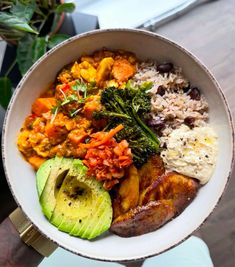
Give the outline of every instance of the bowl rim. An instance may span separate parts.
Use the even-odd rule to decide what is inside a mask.
[[[128,262],[142,260],[161,254],[177,246],[183,242],[190,237],[193,233],[201,228],[213,212],[218,205],[225,192],[232,174],[233,169],[234,165],[235,151],[235,138],[233,117],[232,117],[230,108],[223,92],[218,82],[214,76],[204,64],[191,52],[185,48],[181,45],[164,36],[155,33],[140,29],[120,28],[116,28],[112,29],[98,29],[90,31],[73,36],[57,45],[53,48],[48,51],[38,60],[32,65],[22,78],[16,88],[12,96],[6,111],[2,129],[2,143],[1,147],[2,151],[2,157],[3,167],[6,179],[11,192],[17,204],[22,210],[27,218],[38,231],[45,237],[49,240],[56,244],[60,247],[65,249],[75,254],[76,255],[95,260],[109,262]],[[59,242],[55,241],[52,237],[50,237],[45,233],[36,225],[32,221],[25,211],[20,202],[15,195],[14,190],[11,184],[11,180],[7,170],[6,157],[5,146],[6,148],[6,129],[9,122],[8,118],[13,105],[14,101],[22,87],[25,81],[29,78],[31,72],[42,62],[46,59],[48,55],[55,53],[58,49],[78,39],[98,34],[106,33],[108,32],[118,32],[135,33],[152,37],[159,39],[175,47],[187,55],[198,65],[204,70],[216,88],[223,102],[228,119],[229,123],[229,128],[231,131],[231,137],[233,145],[231,162],[229,171],[223,191],[214,207],[213,208],[201,224],[193,230],[193,231],[180,241],[170,246],[166,249],[156,253],[151,253],[147,255],[129,259],[119,259],[115,260],[107,258],[100,258],[94,257],[80,253]]]

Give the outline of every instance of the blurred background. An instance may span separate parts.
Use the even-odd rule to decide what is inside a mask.
[[[234,91],[235,77],[235,0],[219,0],[215,1],[197,0],[170,0],[166,1],[156,0],[121,0],[117,1],[105,0],[81,0],[73,2],[76,4],[75,10],[69,10],[59,28],[59,34],[66,34],[66,38],[75,34],[99,28],[115,28],[119,27],[138,28],[149,30],[162,35],[178,43],[196,55],[211,71],[218,80],[229,103],[233,116],[235,115],[235,95]],[[235,178],[233,173],[229,184],[218,206],[209,218],[198,231],[193,234],[201,237],[208,245],[213,262],[215,266],[231,267],[235,267],[235,202],[234,198],[235,194]],[[1,77],[9,76],[12,84],[11,91],[12,92],[22,76],[16,64],[9,72],[10,60],[15,57],[17,48],[14,43],[4,41],[5,37],[1,35],[2,25],[0,20],[0,34],[4,39],[0,39],[0,59]],[[0,222],[14,210],[16,206],[7,185],[2,167],[0,165]],[[1,128],[6,106],[2,105],[0,108],[0,130]],[[10,96],[1,86],[0,91],[1,104],[6,95]],[[10,2],[1,0],[0,5],[4,2]]]

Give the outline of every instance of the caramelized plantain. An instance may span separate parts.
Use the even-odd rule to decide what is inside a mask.
[[[113,222],[111,226],[110,231],[120,236],[124,237],[128,237],[135,236],[147,233],[155,230],[168,221],[174,216],[175,212],[173,202],[172,200],[161,200],[157,201],[152,201],[143,206],[139,206],[134,208],[130,210],[126,213],[117,217]]]
[[[188,177],[175,172],[171,172],[162,176],[157,180],[152,183],[147,189],[144,196],[141,200],[140,205],[144,205],[149,202],[153,200],[172,199],[175,209],[176,213],[182,212],[185,208],[192,200],[195,197],[199,187],[199,183],[194,179]]]
[[[133,165],[132,164],[125,174],[125,178],[124,179],[118,187],[116,191],[116,195],[114,199],[113,200],[113,217],[115,218],[120,215],[137,206],[139,198],[139,177],[138,172],[135,166]]]
[[[160,156],[159,155],[155,155],[149,159],[147,163],[146,163],[139,169],[140,183],[140,197],[139,201],[140,205],[142,203],[149,186],[159,179],[159,177],[164,174],[165,170],[164,168],[164,164]]]
[[[195,180],[183,175],[181,175],[175,172],[171,172],[163,175],[154,181],[153,181],[151,185],[145,189],[145,193],[143,198],[139,200],[139,205],[136,207],[123,214],[117,214],[118,217],[115,217],[111,227],[111,231],[123,237],[127,237],[139,235],[153,231],[184,210],[193,199],[195,197],[199,187],[199,183]]]

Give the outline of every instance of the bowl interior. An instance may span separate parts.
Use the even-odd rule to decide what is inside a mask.
[[[154,34],[136,30],[104,30],[85,34],[70,39],[51,51],[37,62],[24,77],[18,87],[10,104],[4,126],[3,143],[3,153],[5,169],[9,184],[16,200],[29,218],[42,233],[63,247],[75,253],[88,257],[103,260],[118,261],[136,259],[158,254],[182,241],[201,225],[212,211],[221,196],[227,182],[231,169],[233,157],[233,130],[229,111],[222,94],[213,78],[199,62],[181,47],[165,39]],[[134,52],[139,59],[154,59],[160,61],[170,61],[182,68],[185,76],[190,80],[191,84],[200,88],[205,96],[209,104],[210,122],[219,136],[219,149],[217,165],[213,176],[209,182],[200,189],[196,198],[184,211],[181,215],[154,232],[131,238],[122,238],[108,233],[93,241],[88,241],[73,237],[59,231],[46,220],[41,211],[37,195],[35,181],[35,174],[27,162],[23,159],[16,146],[17,135],[25,118],[30,112],[32,103],[55,77],[59,70],[65,65],[85,54],[91,53],[104,47],[111,49],[122,49]]]

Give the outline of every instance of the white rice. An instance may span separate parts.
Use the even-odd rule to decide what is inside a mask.
[[[138,70],[133,79],[135,84],[140,84],[144,82],[149,81],[153,82],[153,87],[149,91],[151,94],[151,101],[152,107],[151,111],[150,116],[152,120],[161,121],[165,123],[166,127],[162,132],[162,137],[168,136],[172,131],[172,130],[177,128],[184,123],[185,118],[189,117],[193,118],[194,122],[194,126],[204,126],[208,118],[208,105],[205,99],[201,94],[200,100],[194,100],[186,93],[184,93],[183,88],[188,87],[189,83],[183,76],[180,68],[174,67],[173,72],[161,74],[156,70],[157,64],[152,62],[144,62],[139,65]],[[157,93],[159,86],[163,86],[165,89],[165,94],[161,96]]]
[[[189,83],[183,76],[180,68],[174,68],[174,73],[170,72],[169,74],[167,73],[162,74],[160,73],[156,70],[157,64],[152,62],[144,62],[139,64],[137,72],[134,77],[133,80],[136,84],[140,84],[146,81],[150,81],[153,82],[153,87],[150,92],[154,94],[158,91],[157,90],[160,85],[163,86],[168,89],[181,89],[188,86],[190,84]]]

